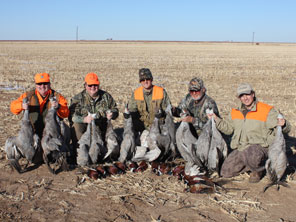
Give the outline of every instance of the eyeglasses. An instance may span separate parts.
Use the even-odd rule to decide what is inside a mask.
[[[90,88],[93,87],[98,87],[100,85],[94,84],[90,85],[86,85]]]
[[[190,90],[191,93],[195,93],[200,92],[200,90]]]
[[[39,86],[44,85],[49,85],[49,82],[44,82],[42,83],[37,83],[35,84]]]

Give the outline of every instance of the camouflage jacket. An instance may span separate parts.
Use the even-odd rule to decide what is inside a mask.
[[[205,94],[202,99],[198,101],[193,99],[189,93],[182,99],[182,100],[176,109],[181,110],[183,109],[188,111],[190,115],[190,116],[194,117],[193,123],[192,123],[198,135],[200,134],[201,130],[208,120],[208,118],[206,112],[207,109],[213,109],[214,113],[218,116],[219,116],[219,112],[216,103],[212,98]],[[178,117],[180,112],[180,110],[177,115]]]
[[[171,104],[171,102],[167,93],[165,89],[163,89],[163,98],[156,100],[152,101],[152,97],[153,91],[147,92],[144,91],[143,96],[144,94],[144,99],[143,103],[146,103],[142,106],[141,102],[137,101],[135,98],[135,92],[133,92],[129,102],[128,105],[129,111],[131,112],[133,120],[134,127],[136,131],[142,131],[145,129],[149,129],[154,119],[155,113],[155,108],[160,109],[164,112],[167,106]],[[143,108],[144,107],[145,107],[144,111]]]
[[[99,124],[101,122],[107,123],[106,112],[107,110],[111,110],[113,112],[113,116],[112,118],[113,120],[117,118],[118,116],[118,109],[116,103],[113,98],[110,94],[102,90],[99,90],[98,95],[99,93],[98,98],[94,99],[85,91],[87,90],[83,90],[82,92],[74,96],[71,100],[69,109],[70,111],[69,119],[71,124],[74,122],[77,123],[83,123],[83,121],[84,117],[88,115],[88,112],[92,113],[96,113],[96,124]]]

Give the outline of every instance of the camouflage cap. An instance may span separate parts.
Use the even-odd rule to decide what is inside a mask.
[[[204,88],[203,80],[196,77],[192,79],[191,79],[189,83],[189,88],[188,86],[189,91],[193,90],[194,91],[198,91],[202,89],[203,88]]]
[[[146,79],[153,80],[153,77],[151,71],[147,68],[143,68],[139,70],[139,80],[140,82]]]
[[[243,83],[239,85],[237,89],[237,96],[239,97],[244,94],[251,94],[253,91],[254,93],[254,91],[251,85],[247,83]]]

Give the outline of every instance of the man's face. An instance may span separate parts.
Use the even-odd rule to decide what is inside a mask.
[[[99,91],[99,85],[95,84],[91,85],[89,85],[85,83],[85,87],[88,94],[92,97],[96,97],[97,95],[98,89]]]
[[[152,80],[150,79],[143,79],[145,80],[141,80],[141,82],[140,82],[142,86],[145,90],[148,90],[152,88]]]
[[[248,108],[250,108],[252,105],[254,101],[255,93],[253,92],[249,94],[243,94],[240,96],[239,97],[239,98],[242,103],[243,104]]]
[[[45,97],[50,89],[50,84],[49,82],[45,82],[43,83],[36,83],[36,88],[39,93],[42,97]]]
[[[189,92],[191,96],[194,100],[200,100],[204,94],[204,89],[200,89],[202,90],[190,90]]]

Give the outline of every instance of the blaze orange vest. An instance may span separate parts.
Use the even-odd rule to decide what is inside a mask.
[[[162,87],[156,86],[154,84],[152,91],[152,99],[149,104],[146,104],[144,97],[143,87],[142,86],[138,88],[134,91],[134,98],[137,104],[137,108],[139,112],[140,116],[140,119],[144,124],[146,128],[150,127],[155,117],[155,110],[159,109],[162,101],[164,97],[164,90]],[[147,109],[147,106],[149,106],[149,109]],[[146,111],[150,109],[150,112]]]
[[[258,120],[259,121],[266,122],[268,115],[268,114],[273,107],[269,105],[265,104],[261,102],[258,102],[256,105],[257,110],[255,111],[257,112],[252,111],[248,112],[246,116],[246,119]],[[236,109],[232,109],[231,115],[232,119],[233,120],[238,119],[242,120],[245,119],[244,116],[241,111]]]

